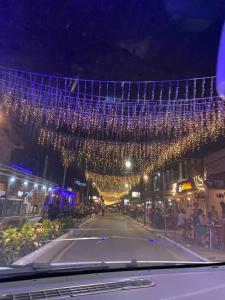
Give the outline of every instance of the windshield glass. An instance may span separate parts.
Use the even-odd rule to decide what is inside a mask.
[[[225,17],[225,2],[206,1],[197,7],[193,1],[147,0],[98,0],[66,1],[56,0],[18,1],[8,0],[1,3],[0,14],[0,211],[0,267],[13,266],[33,264],[51,267],[89,266],[99,264],[99,268],[132,262],[134,266],[143,263],[151,265],[158,263],[225,262],[225,98],[223,64],[220,78],[215,76],[221,31]]]

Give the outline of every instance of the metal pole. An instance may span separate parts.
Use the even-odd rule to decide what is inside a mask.
[[[87,180],[87,187],[86,200],[84,199],[85,200],[84,203],[84,211],[86,215],[86,207],[89,200],[89,194],[90,188],[91,180]],[[85,174],[87,171],[87,159],[85,162]]]
[[[163,166],[162,173],[162,189],[163,195],[161,196],[163,196],[164,212],[164,227],[165,235],[167,235],[167,215],[166,217],[167,211],[166,203],[165,188],[165,171]]]
[[[68,167],[64,166],[64,170],[63,179],[62,185],[63,189],[65,186],[66,176],[67,172],[67,168]]]
[[[43,174],[43,178],[46,179],[47,170],[48,162],[48,155],[45,156],[44,169]]]
[[[6,191],[5,198],[3,202],[2,213],[2,217],[4,217],[7,203],[8,201],[8,197],[10,189],[10,182],[7,182],[7,186]]]
[[[171,169],[171,182],[174,183],[174,169]]]
[[[182,180],[183,178],[183,174],[182,161],[180,161],[179,164],[179,180]]]
[[[89,181],[88,179],[87,182],[87,187],[86,200],[84,199],[85,200],[84,203],[84,211],[86,214],[86,207],[89,201],[89,197],[90,193],[89,194],[90,189],[91,180]]]
[[[212,249],[212,225],[210,225],[209,230],[209,248]],[[214,227],[214,226],[213,225],[213,227]],[[215,230],[214,231],[215,233]]]
[[[146,225],[146,211],[147,213],[146,207],[146,203],[144,195],[144,181],[142,177],[141,176],[140,183],[140,200],[142,204],[144,201],[144,213],[143,224]]]
[[[189,177],[188,174],[189,176],[188,171],[188,163],[186,158],[185,161],[185,178],[187,181]]]
[[[146,208],[147,204],[145,200],[144,202],[144,225],[148,224],[147,223],[147,206]]]

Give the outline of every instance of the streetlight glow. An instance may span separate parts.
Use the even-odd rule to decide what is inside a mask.
[[[143,177],[145,181],[148,181],[148,175],[144,175]]]
[[[46,187],[45,184],[44,186],[43,184],[42,189],[44,189],[45,191]]]
[[[38,184],[36,182],[34,185],[34,188],[37,188],[38,186]]]
[[[15,177],[11,177],[10,180],[10,182],[15,182]]]
[[[27,186],[28,185],[28,181],[24,181],[24,185]]]
[[[125,166],[128,170],[129,169],[132,167],[132,164],[130,160],[126,160],[125,162]]]

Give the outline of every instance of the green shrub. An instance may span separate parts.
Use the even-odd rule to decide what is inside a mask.
[[[69,229],[74,227],[74,219],[71,217],[66,217],[65,219],[64,217],[62,224],[63,230]]]
[[[0,246],[4,262],[7,264],[10,264],[17,259],[26,255],[39,248],[42,244],[48,240],[53,239],[60,235],[63,227],[62,222],[58,221],[59,220],[51,221],[46,219],[41,223],[37,223],[33,224],[28,222],[23,223],[19,228],[11,227],[7,229],[2,232],[1,237]]]

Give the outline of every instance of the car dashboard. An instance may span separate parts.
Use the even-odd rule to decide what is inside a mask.
[[[165,299],[169,300],[176,299],[205,299],[225,299],[225,266],[179,268],[157,269],[137,270],[114,272],[98,272],[90,274],[84,274],[55,277],[21,280],[0,283],[0,299],[13,299],[17,300],[34,299],[71,299],[71,297],[84,300],[89,299],[93,300],[110,299],[122,300],[127,299],[133,300],[142,299]]]

